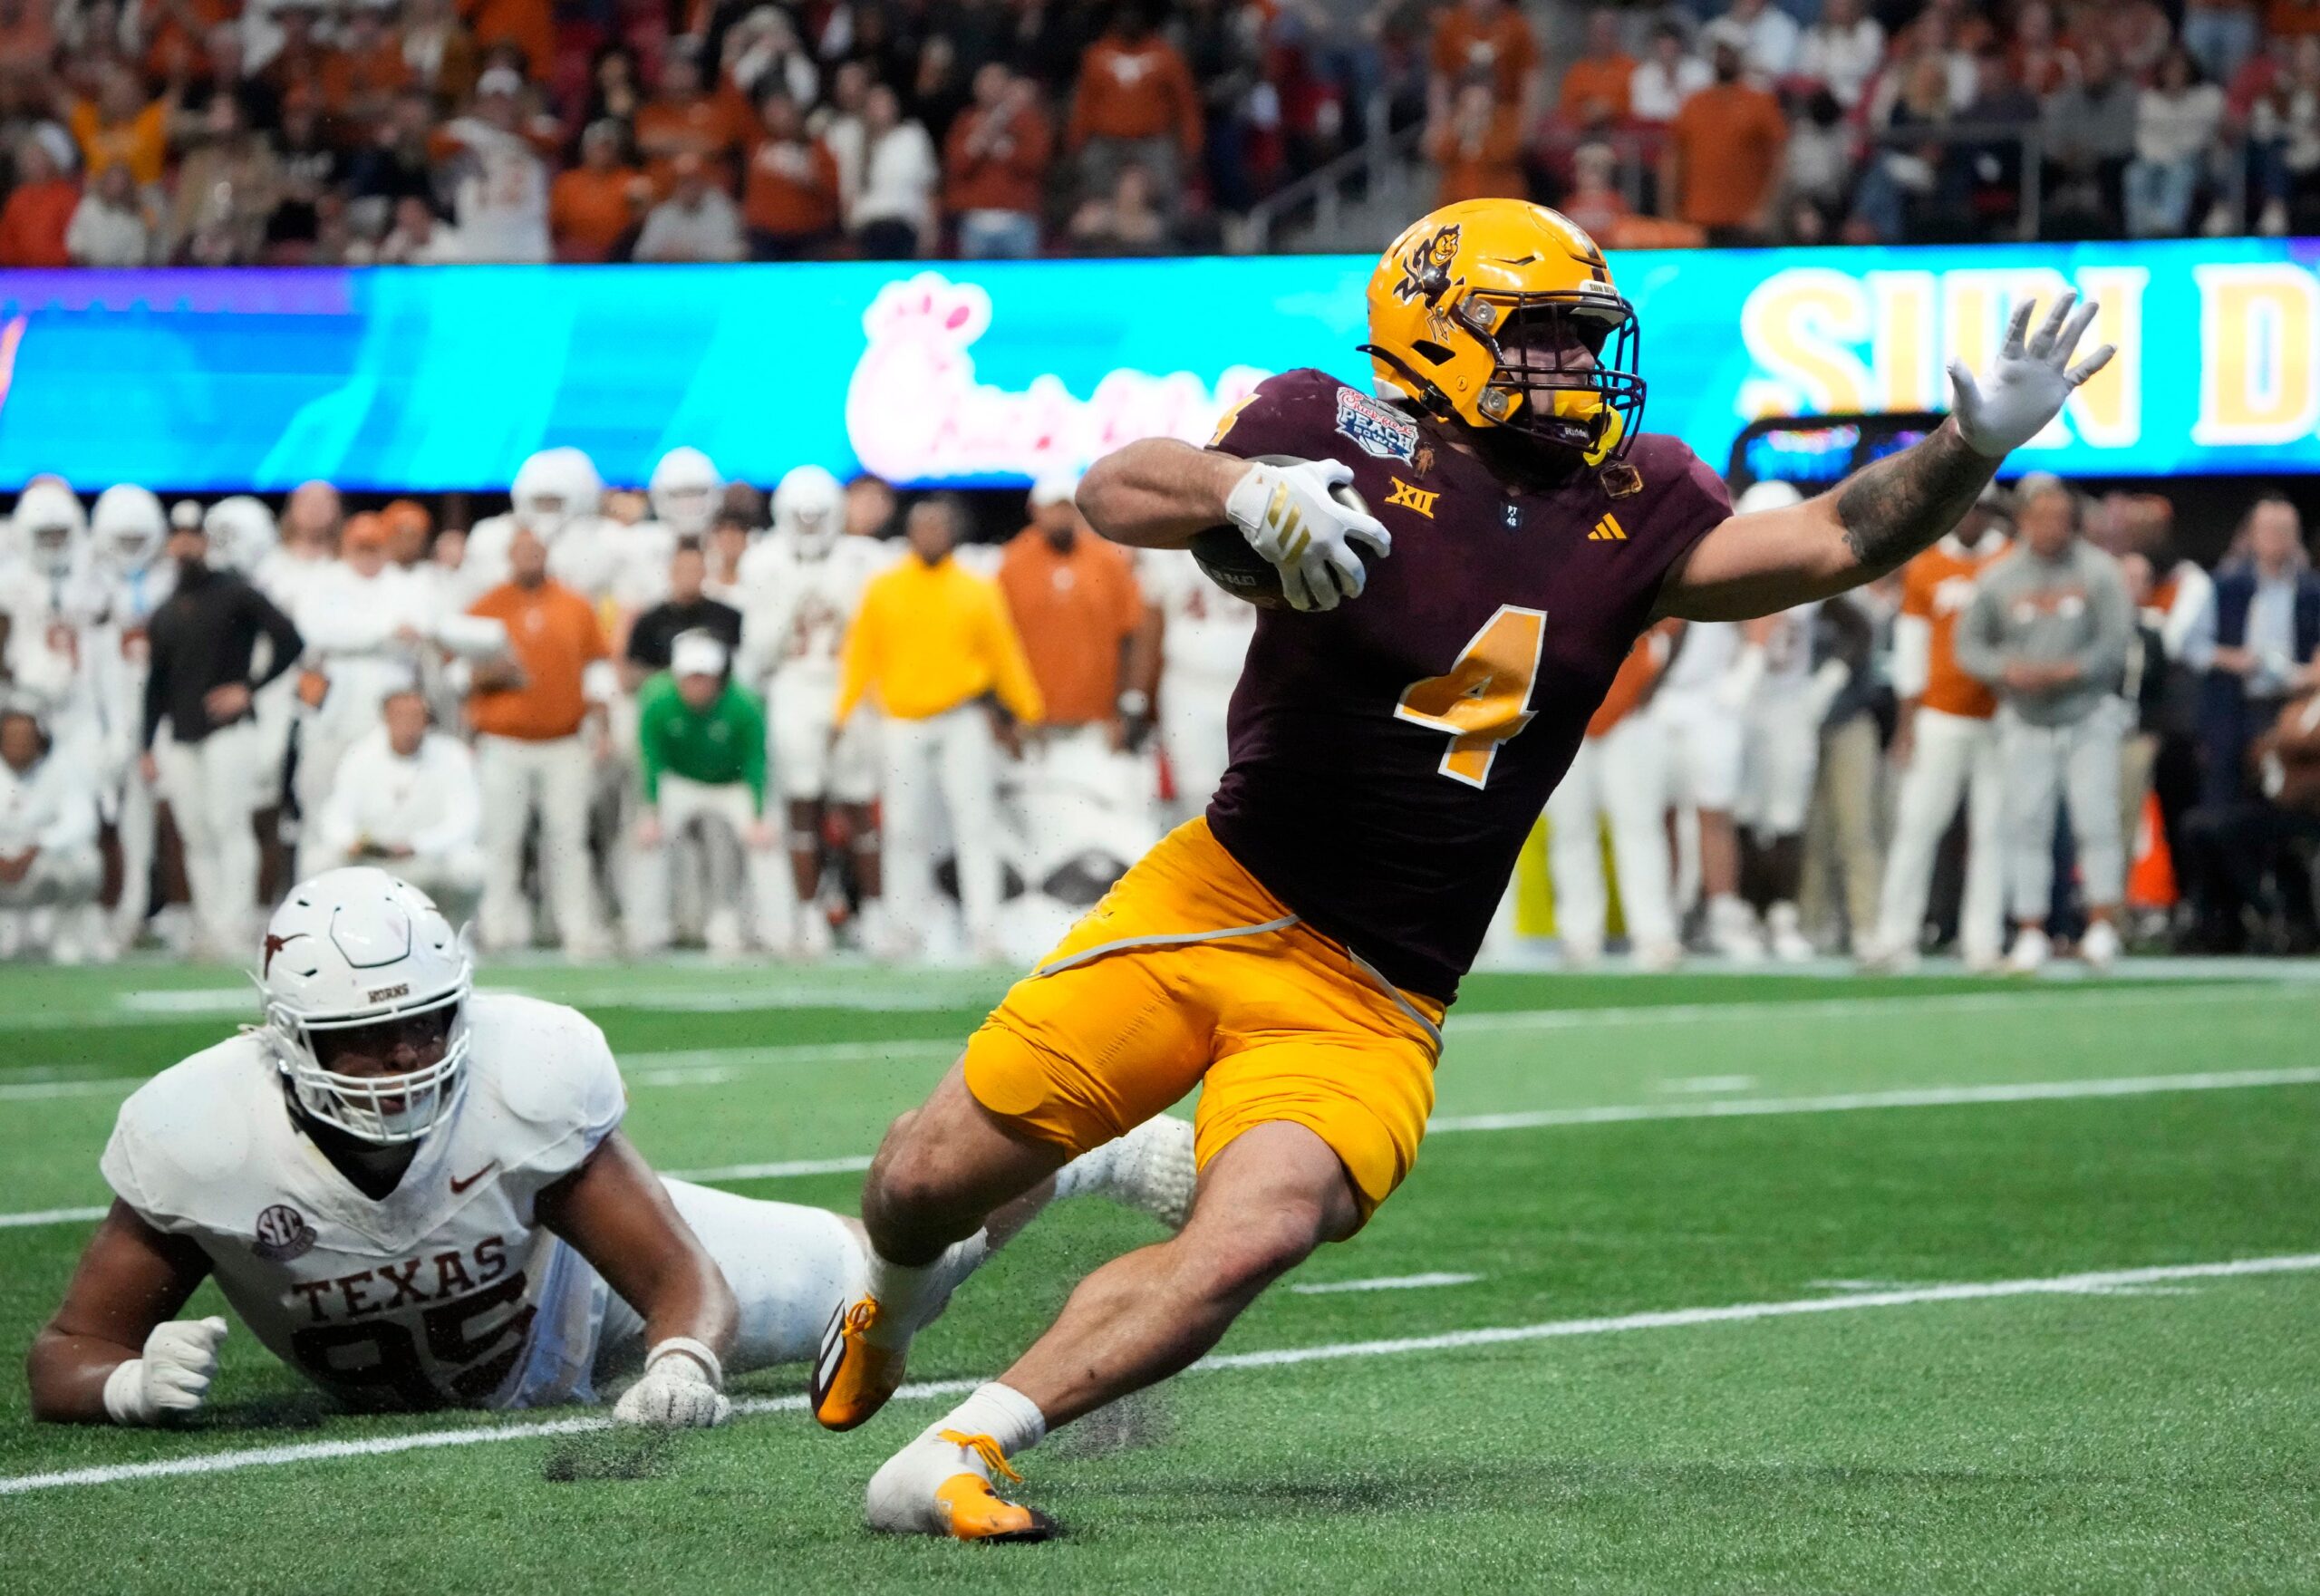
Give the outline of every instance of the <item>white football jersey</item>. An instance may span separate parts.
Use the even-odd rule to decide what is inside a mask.
[[[1686,626],[1682,642],[1663,675],[1656,697],[1660,700],[1711,691],[1731,667],[1743,642],[1739,624],[1728,622],[1692,622]]]
[[[1813,637],[1820,605],[1818,600],[1792,607],[1770,617],[1764,631],[1764,646],[1765,669],[1755,693],[1760,701],[1782,701],[1801,699],[1811,685],[1813,669]]]
[[[1146,599],[1159,607],[1164,614],[1162,650],[1163,695],[1172,682],[1194,685],[1202,692],[1213,692],[1220,682],[1227,692],[1239,677],[1255,628],[1256,607],[1224,593],[1203,574],[1188,551],[1146,549],[1137,551],[1135,570]]]
[[[840,536],[817,557],[803,553],[795,536],[777,529],[754,543],[743,558],[740,576],[748,599],[744,606],[744,645],[757,672],[764,674],[801,667],[810,675],[826,675],[834,695],[844,637],[870,580],[902,557],[904,544],[861,537]]]
[[[603,517],[588,516],[570,518],[547,542],[548,575],[594,603],[610,595],[614,585],[615,566],[613,540],[606,536]],[[456,581],[458,601],[462,609],[511,578],[508,552],[517,523],[513,514],[502,514],[478,522],[471,530]]]
[[[459,1102],[450,1118],[429,1134],[394,1191],[374,1202],[349,1183],[292,1120],[276,1065],[257,1037],[244,1033],[157,1075],[124,1104],[101,1167],[116,1195],[157,1230],[189,1237],[202,1249],[227,1299],[267,1349],[350,1407],[401,1410],[448,1406],[519,1407],[586,1397],[603,1296],[587,1262],[536,1222],[539,1191],[575,1169],[621,1122],[625,1100],[615,1061],[599,1029],[573,1009],[510,994],[478,994],[469,1000],[470,1050]]]

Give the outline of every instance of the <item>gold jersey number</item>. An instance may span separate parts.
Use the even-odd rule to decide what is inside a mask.
[[[1469,641],[1448,672],[1413,682],[1399,696],[1395,717],[1451,736],[1439,768],[1441,774],[1477,788],[1485,787],[1499,743],[1519,734],[1533,716],[1528,705],[1541,661],[1546,616],[1543,611],[1503,605]]]

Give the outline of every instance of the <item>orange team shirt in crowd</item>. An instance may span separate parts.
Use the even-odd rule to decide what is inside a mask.
[[[1035,107],[1026,106],[1015,117],[1008,132],[1013,143],[1004,158],[987,152],[979,157],[969,151],[969,142],[989,114],[982,107],[971,107],[954,120],[946,140],[944,204],[949,211],[995,210],[1039,214],[1042,207],[1044,181],[1052,140],[1045,116]]]
[[[1040,530],[1027,527],[1006,546],[997,578],[1044,703],[1046,722],[1068,726],[1109,721],[1116,714],[1122,644],[1143,624],[1144,600],[1127,554],[1119,547],[1087,534],[1078,536],[1069,553],[1058,554]]]
[[[1706,227],[1747,226],[1759,216],[1773,187],[1787,128],[1776,101],[1768,93],[1744,83],[1714,84],[1697,91],[1682,103],[1669,129],[1681,158],[1681,190],[1678,214],[1683,221]]]
[[[531,79],[545,81],[550,76],[556,65],[556,33],[550,0],[462,0],[459,7],[478,50],[488,52],[494,44],[512,43],[524,52]]]
[[[382,34],[373,45],[363,51],[334,50],[324,57],[319,74],[324,105],[332,111],[342,113],[360,102],[381,101],[411,85],[414,75],[401,51],[400,42],[391,34]]]
[[[558,260],[579,263],[602,263],[607,259],[614,246],[641,218],[649,186],[641,173],[623,166],[602,171],[581,166],[560,172],[550,186],[549,223]]]
[[[1926,686],[1920,701],[1923,707],[1962,718],[1986,719],[1994,715],[1997,701],[1989,688],[1959,667],[1956,653],[1956,630],[1969,604],[1978,575],[2013,547],[2006,538],[1988,539],[1977,551],[1968,552],[1952,537],[1946,537],[1913,558],[1904,569],[1900,614],[1928,623],[1928,639]]]
[[[839,174],[835,157],[822,140],[777,140],[768,137],[759,140],[746,169],[742,201],[743,220],[749,228],[782,238],[809,237],[834,231],[837,226]]]
[[[744,102],[730,90],[675,99],[656,98],[640,106],[634,119],[634,137],[638,150],[646,157],[646,169],[657,193],[665,194],[672,185],[674,159],[685,153],[699,155],[710,167],[709,175],[718,182],[730,188],[730,155],[747,141],[746,132],[752,120]]]
[[[1068,131],[1068,145],[1076,150],[1089,138],[1129,140],[1174,137],[1187,158],[1199,152],[1203,138],[1200,99],[1184,58],[1165,42],[1154,35],[1131,47],[1108,38],[1098,39],[1084,52]]]
[[[469,702],[469,718],[478,733],[539,742],[577,733],[587,712],[583,681],[587,665],[609,655],[594,611],[579,594],[552,579],[531,590],[510,582],[491,590],[470,607],[469,614],[502,621],[508,631],[508,651],[522,668],[527,682],[520,687],[472,693]]]
[[[1601,120],[1615,123],[1626,122],[1630,113],[1630,86],[1637,63],[1622,53],[1605,58],[1583,58],[1573,63],[1565,73],[1561,87],[1558,110],[1565,121],[1575,125],[1588,125]]]
[[[140,186],[156,183],[162,177],[167,151],[167,104],[160,100],[151,102],[125,122],[105,125],[93,101],[76,101],[71,111],[71,131],[82,151],[84,169],[92,178],[115,163],[125,165]]]
[[[1537,64],[1538,52],[1533,34],[1518,6],[1504,5],[1489,19],[1479,22],[1463,4],[1443,15],[1436,27],[1431,52],[1433,72],[1455,84],[1472,75],[1487,74],[1496,97],[1504,104],[1519,104],[1526,79]]]
[[[141,9],[141,27],[146,47],[140,64],[148,81],[166,81],[181,72],[188,76],[198,75],[210,28],[237,18],[243,7],[236,0],[148,0]],[[26,55],[8,53],[6,37],[0,35],[0,58],[24,60],[45,59],[46,48]],[[48,5],[26,4],[23,9],[48,12]],[[5,15],[8,6],[0,3],[0,15]]]
[[[1531,191],[1522,159],[1522,132],[1518,113],[1513,105],[1502,105],[1494,111],[1491,125],[1476,147],[1468,148],[1455,128],[1444,127],[1428,137],[1426,153],[1441,172],[1437,206],[1487,198],[1528,198]]]
[[[56,268],[72,265],[64,238],[81,196],[78,183],[59,178],[46,182],[19,185],[0,207],[0,266]]]
[[[1676,640],[1680,636],[1685,623],[1670,618],[1660,621],[1638,636],[1618,671],[1600,704],[1588,722],[1585,735],[1590,739],[1603,737],[1643,703],[1673,655]]]

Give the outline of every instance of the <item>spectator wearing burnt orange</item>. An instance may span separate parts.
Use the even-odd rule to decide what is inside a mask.
[[[1785,121],[1773,95],[1744,81],[1742,55],[1729,42],[1717,42],[1711,61],[1716,81],[1686,99],[1670,126],[1661,182],[1662,205],[1680,220],[1705,229],[1711,244],[1725,247],[1761,242],[1767,233],[1787,132]]]
[[[116,164],[123,165],[140,188],[160,182],[167,159],[169,119],[175,107],[173,94],[148,101],[139,77],[124,64],[113,61],[102,68],[95,98],[76,100],[70,111],[71,131],[81,150],[83,169],[96,173]]]
[[[357,4],[343,12],[335,44],[324,56],[319,74],[324,104],[334,115],[359,124],[372,124],[386,114],[396,94],[411,84],[414,77],[397,36],[386,28],[382,13],[375,5]]]
[[[1427,130],[1425,152],[1441,171],[1437,206],[1485,198],[1528,198],[1529,188],[1522,160],[1522,131],[1514,107],[1497,103],[1489,84],[1472,82],[1458,92],[1449,118]]]
[[[1600,6],[1590,15],[1587,51],[1563,73],[1556,111],[1562,123],[1572,129],[1612,128],[1629,120],[1630,89],[1637,62],[1624,48],[1620,14],[1609,6]]]
[[[1499,103],[1515,108],[1518,117],[1527,121],[1539,64],[1538,45],[1529,24],[1513,0],[1462,0],[1437,18],[1429,51],[1428,107],[1436,118],[1449,114],[1459,89],[1468,82],[1485,82]]]
[[[529,77],[545,80],[556,65],[556,33],[550,0],[459,0],[459,12],[478,52],[488,53],[495,45],[510,44],[523,53]]]
[[[549,219],[555,258],[567,263],[601,263],[612,258],[616,247],[638,225],[649,198],[649,184],[642,173],[625,162],[625,137],[620,124],[603,119],[583,131],[580,165],[557,174],[550,188]]]
[[[1199,92],[1183,56],[1154,30],[1141,5],[1121,5],[1106,32],[1084,51],[1067,130],[1067,146],[1078,159],[1083,192],[1109,192],[1123,167],[1138,164],[1150,172],[1170,204],[1181,191],[1183,172],[1202,151],[1203,128]]]
[[[972,82],[973,102],[952,121],[944,150],[944,208],[957,221],[959,255],[964,258],[1021,258],[1038,255],[1043,186],[1053,143],[1047,121],[1038,103],[1036,85],[1001,63],[990,61],[978,69]]]
[[[780,260],[800,258],[825,246],[836,235],[839,219],[839,169],[834,155],[823,140],[807,133],[798,102],[785,91],[768,92],[759,102],[759,132],[745,170],[742,215],[752,259]]]
[[[634,139],[656,195],[666,195],[673,185],[675,159],[683,154],[697,155],[717,179],[730,183],[736,155],[752,131],[746,106],[731,90],[712,90],[706,86],[697,57],[697,42],[688,39],[670,42],[656,80],[656,93],[636,111]]]
[[[63,267],[72,264],[65,237],[81,196],[79,183],[68,175],[72,152],[70,139],[53,124],[44,124],[22,138],[17,150],[17,183],[0,209],[0,267]]]

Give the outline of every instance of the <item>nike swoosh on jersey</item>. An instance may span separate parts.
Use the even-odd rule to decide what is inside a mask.
[[[494,1159],[465,1178],[452,1177],[450,1183],[451,1192],[455,1195],[462,1194],[486,1175],[498,1166],[498,1160]]]

